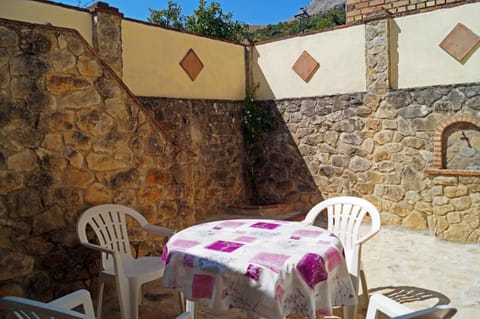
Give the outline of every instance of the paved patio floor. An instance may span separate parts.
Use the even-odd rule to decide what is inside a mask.
[[[416,309],[442,304],[449,304],[459,309],[455,319],[474,319],[480,315],[480,244],[462,244],[440,240],[427,232],[410,230],[394,226],[382,226],[381,231],[364,245],[362,258],[367,279],[369,293],[380,292],[388,295]],[[180,311],[180,304],[178,294],[162,286],[157,282],[146,285],[144,304],[140,306],[140,319],[173,319]],[[234,310],[222,313],[214,312],[201,304],[197,318],[202,319],[247,319],[246,312]],[[106,302],[103,318],[120,318],[118,311],[118,305],[115,298],[109,298]],[[359,319],[363,318],[366,310],[366,304],[359,304]]]

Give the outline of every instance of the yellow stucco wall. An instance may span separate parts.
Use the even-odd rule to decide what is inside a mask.
[[[457,24],[461,22],[480,37],[480,3],[473,3],[451,8],[437,10],[427,13],[407,16],[394,19],[392,26],[392,39],[398,38],[397,47],[393,46],[392,83],[393,87],[404,88],[448,84],[476,82],[480,81],[480,47],[476,50],[464,64],[459,63],[439,46],[442,41]]]
[[[75,10],[60,6],[52,5],[47,3],[27,0],[0,0],[0,17],[2,18],[40,24],[45,24],[49,23],[55,26],[76,29],[91,45],[92,41],[92,20],[91,15],[87,12],[83,12],[79,10]]]
[[[227,99],[234,100],[243,99],[245,90],[245,68],[244,47],[240,45],[196,36],[186,33],[173,31],[128,20],[123,20],[122,25],[123,59],[123,79],[136,96],[156,96],[186,98],[213,99]],[[192,81],[179,64],[191,47],[205,66],[196,79]]]
[[[325,32],[257,45],[254,50],[254,81],[260,84],[257,94],[257,98],[261,99],[301,97],[315,96],[364,91],[366,86],[365,74],[366,70],[365,63],[364,25],[352,27]],[[292,67],[304,50],[306,51],[321,65],[308,83],[303,80],[293,71]]]

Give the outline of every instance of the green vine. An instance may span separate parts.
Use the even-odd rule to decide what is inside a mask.
[[[255,203],[259,203],[259,197],[256,178],[256,165],[257,157],[260,153],[262,149],[262,138],[264,133],[274,128],[276,123],[276,119],[267,107],[260,105],[256,100],[256,91],[260,85],[258,84],[253,87],[246,89],[246,93],[243,105],[243,116],[242,120],[244,136],[246,145],[248,177],[249,176],[252,192],[252,199]]]

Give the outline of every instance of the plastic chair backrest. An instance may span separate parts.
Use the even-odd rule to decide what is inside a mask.
[[[457,311],[457,309],[446,305],[441,305],[416,311],[404,304],[397,302],[397,301],[382,294],[371,294],[365,319],[376,319],[378,312],[385,314],[388,318],[397,319],[450,319]]]
[[[88,243],[87,230],[87,224],[94,230],[100,246],[113,250],[119,253],[122,259],[133,259],[130,243],[127,231],[126,218],[127,215],[135,219],[142,227],[148,223],[146,219],[139,213],[133,209],[122,205],[112,204],[105,204],[92,207],[84,212],[80,217],[77,226],[78,235],[81,243]],[[102,264],[104,269],[113,268],[113,261],[112,254],[102,253]]]
[[[361,244],[370,238],[380,230],[381,224],[380,215],[378,209],[372,204],[365,199],[349,196],[340,196],[325,200],[314,206],[307,214],[304,220],[305,223],[312,224],[321,212],[326,209],[328,213],[328,230],[336,234],[341,241],[346,252],[351,254],[350,265],[347,265],[351,274],[358,275],[360,266],[359,261]],[[367,232],[360,237],[360,227],[364,218],[368,214],[371,219],[371,226],[368,232]]]
[[[90,299],[88,304],[82,304],[83,300],[79,301],[78,303],[88,307],[88,309],[84,309],[86,313],[83,313],[68,309],[56,304],[40,302],[25,298],[12,296],[7,296],[0,299],[0,304],[4,305],[9,310],[14,313],[17,318],[22,319],[94,319],[92,303]],[[79,294],[72,293],[78,299]],[[84,297],[85,293],[79,291]],[[88,293],[88,299],[90,296]]]

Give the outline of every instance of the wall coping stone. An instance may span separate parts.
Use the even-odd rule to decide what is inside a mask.
[[[109,6],[109,4],[105,2],[97,2],[92,5],[93,6],[88,7],[89,12],[93,13],[97,12],[101,12],[119,16],[122,17],[123,17],[123,13],[120,12],[118,8]]]

